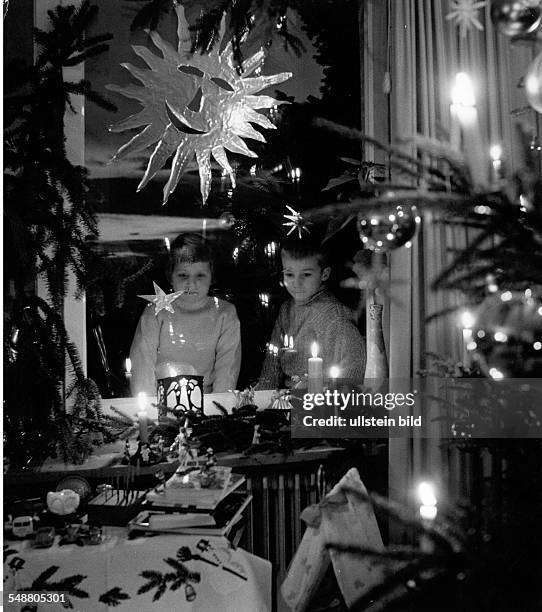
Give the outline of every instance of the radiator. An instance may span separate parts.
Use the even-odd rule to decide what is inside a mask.
[[[299,471],[295,468],[283,473],[277,473],[277,465],[273,473],[247,476],[247,491],[253,494],[252,503],[247,510],[246,523],[246,530],[242,543],[243,547],[253,553],[271,561],[275,569],[277,584],[281,583],[290,562],[301,540],[304,530],[304,525],[300,518],[300,513],[305,507],[318,501],[317,479],[319,464],[311,462],[310,466],[304,465]]]

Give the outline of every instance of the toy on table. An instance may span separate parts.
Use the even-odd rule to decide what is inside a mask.
[[[261,425],[257,424],[255,426],[254,424],[254,429],[252,441],[252,445],[256,445],[260,443],[261,434],[259,430],[260,430]]]

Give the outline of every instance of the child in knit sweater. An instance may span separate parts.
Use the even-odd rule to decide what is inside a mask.
[[[307,239],[293,239],[284,244],[281,251],[284,285],[291,297],[282,304],[269,343],[279,347],[278,356],[268,351],[257,387],[271,389],[298,386],[303,387],[312,343],[317,342],[319,356],[323,358],[324,378],[328,376],[331,366],[338,367],[341,378],[347,378],[359,381],[363,380],[366,356],[365,343],[355,324],[352,312],[327,290],[325,284],[331,272],[325,252],[321,247]],[[292,343],[289,338],[293,338],[293,346],[286,349],[284,345]],[[285,335],[289,341],[284,342]]]

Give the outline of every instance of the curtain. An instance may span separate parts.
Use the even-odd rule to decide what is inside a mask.
[[[449,0],[393,0],[389,5],[390,33],[389,40],[391,81],[392,85],[390,108],[392,142],[420,133],[431,138],[441,138],[450,128],[450,92],[455,74],[460,71],[468,72],[475,85],[475,93],[488,164],[490,144],[501,144],[505,152],[504,162],[510,171],[520,163],[516,141],[513,111],[528,105],[518,84],[534,54],[533,48],[511,46],[510,40],[497,32],[490,19],[490,2],[477,13],[484,27],[482,32],[472,27],[463,39],[454,23],[445,18],[451,9]],[[461,296],[448,292],[432,292],[430,283],[451,259],[450,249],[463,247],[470,238],[465,230],[445,227],[432,215],[427,214],[411,249],[400,249],[391,255],[390,270],[392,282],[392,293],[390,307],[390,335],[389,350],[390,378],[409,378],[426,365],[427,351],[460,362],[462,355],[462,333],[458,323],[458,315],[441,317],[426,325],[428,315],[459,303]],[[467,492],[465,459],[437,440],[419,438],[390,440],[389,463],[390,498],[405,501],[418,479],[428,476],[454,498]],[[519,116],[525,127],[535,132],[535,113],[525,113]],[[428,425],[438,436],[438,425]]]

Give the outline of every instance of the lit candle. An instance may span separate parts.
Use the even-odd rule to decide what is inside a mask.
[[[330,383],[329,382],[331,391],[336,390],[337,386],[337,378],[339,377],[340,373],[340,369],[336,366],[331,366],[330,371],[329,369]]]
[[[502,167],[502,147],[497,144],[490,147],[490,155],[492,162],[492,174],[491,179],[493,183],[498,183],[502,177],[501,173]]]
[[[426,524],[427,526],[431,526],[437,515],[437,501],[434,486],[428,482],[421,482],[418,486],[417,492],[420,503],[419,510],[420,516]],[[420,538],[420,548],[425,552],[430,553],[434,552],[434,545],[433,541],[423,534]]]
[[[308,359],[308,393],[323,393],[323,362],[322,358],[318,357],[318,346],[315,341],[311,346],[311,351],[312,357]]]
[[[294,350],[294,340],[292,335],[290,335],[289,338],[289,348],[290,350]]]
[[[461,316],[462,333],[463,337],[463,353],[462,362],[465,367],[469,367],[471,364],[471,360],[468,351],[476,349],[476,344],[473,339],[472,329],[475,323],[474,315],[468,311],[464,311]]]
[[[452,120],[452,146],[458,148],[455,141],[458,135],[458,124],[463,138],[463,149],[471,175],[472,180],[475,185],[484,187],[488,184],[487,160],[483,145],[482,136],[479,124],[474,91],[470,77],[465,73],[461,72],[456,75],[455,84],[452,90],[451,116]]]
[[[148,415],[147,410],[148,400],[147,396],[145,392],[139,392],[137,398],[138,406],[138,410],[137,414],[139,425],[139,433],[140,443],[144,444],[148,442]]]
[[[284,334],[283,343],[284,348],[287,349],[289,346],[289,339],[288,334]]]
[[[125,363],[125,376],[127,380],[130,380],[132,375],[131,374],[132,365],[131,360],[130,358],[126,358]]]

